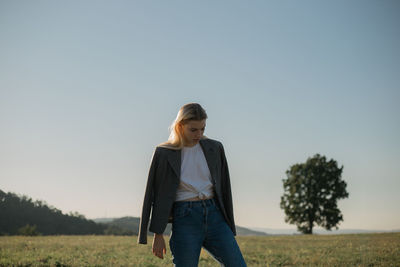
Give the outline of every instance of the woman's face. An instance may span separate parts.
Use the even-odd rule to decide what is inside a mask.
[[[185,146],[192,146],[196,145],[203,136],[203,135],[205,128],[206,123],[206,119],[202,120],[191,120],[182,126],[183,133],[185,144]]]

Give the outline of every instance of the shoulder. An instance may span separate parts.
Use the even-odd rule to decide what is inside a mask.
[[[223,150],[223,145],[221,141],[214,139],[206,137],[207,138],[201,139],[201,143],[202,141],[204,145],[205,144],[209,147],[215,148],[215,149],[219,150]]]
[[[156,154],[167,155],[172,153],[176,153],[177,150],[181,150],[177,148],[172,146],[167,143],[161,143],[155,147],[155,149],[154,153]],[[222,149],[223,151],[223,145],[221,141],[204,136],[200,141],[203,144],[208,147],[214,148],[218,150]]]
[[[167,155],[171,153],[174,153],[176,150],[173,149],[165,146],[161,146],[160,145],[156,146],[154,150],[154,154],[161,155]]]
[[[210,138],[206,137],[208,138],[201,139],[201,141],[210,145],[215,146],[222,146],[222,143],[218,140]]]
[[[163,143],[158,145],[157,145],[154,150],[154,155],[158,158],[163,158],[165,159],[170,157],[171,156],[175,156],[177,152],[178,152],[181,150],[168,144]]]

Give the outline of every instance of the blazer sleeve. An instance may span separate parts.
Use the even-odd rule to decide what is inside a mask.
[[[154,182],[156,174],[156,171],[158,163],[158,152],[157,147],[153,153],[150,168],[149,170],[147,183],[144,198],[142,209],[142,214],[140,220],[138,238],[138,244],[147,244],[147,236],[148,226],[150,214],[154,199]]]
[[[226,212],[231,224],[231,228],[234,235],[236,236],[236,230],[234,218],[233,207],[233,206],[230,177],[228,165],[224,149],[222,143],[220,143],[221,154],[222,172],[222,184],[223,200]]]

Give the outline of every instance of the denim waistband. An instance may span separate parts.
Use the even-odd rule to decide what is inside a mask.
[[[215,198],[210,198],[210,199],[191,201],[175,201],[173,205],[176,206],[182,207],[185,206],[189,207],[202,206],[207,206],[216,205],[217,201]]]

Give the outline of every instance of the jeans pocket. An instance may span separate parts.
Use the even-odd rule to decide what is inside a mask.
[[[191,208],[187,206],[182,206],[178,207],[174,207],[173,215],[174,219],[181,218],[185,217],[189,215],[191,211]]]

